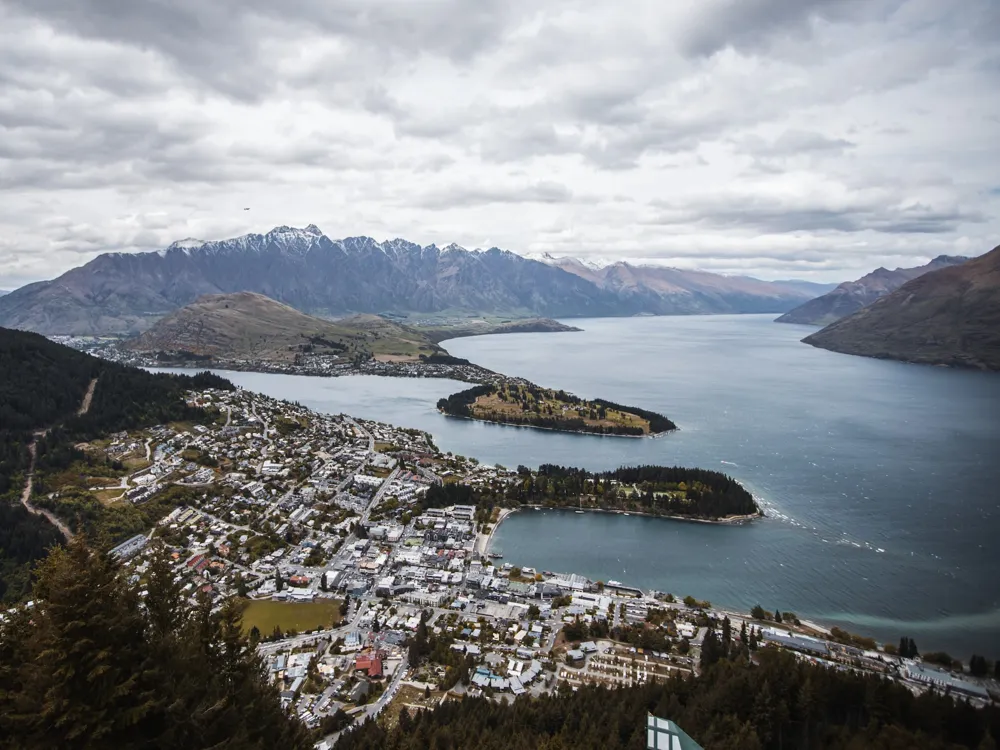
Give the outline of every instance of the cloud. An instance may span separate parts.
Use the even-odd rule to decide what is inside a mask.
[[[333,236],[406,237],[415,241],[673,262],[709,269],[842,280],[879,265],[943,252],[973,254],[993,248],[1000,232],[995,166],[1000,160],[1000,102],[986,94],[1000,88],[1000,54],[993,43],[1000,16],[994,0],[968,0],[961,13],[929,0],[707,0],[697,3],[492,0],[323,0],[173,0],[0,0],[0,289],[58,274],[106,250],[150,250],[182,237],[222,238],[285,224],[319,224]]]
[[[531,203],[552,204],[567,203],[573,199],[573,194],[566,186],[552,182],[537,182],[520,185],[513,184],[499,185],[454,185],[420,195],[414,203],[422,208],[446,210],[458,207],[497,204],[514,204]]]

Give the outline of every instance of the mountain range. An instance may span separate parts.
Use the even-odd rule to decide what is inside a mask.
[[[145,331],[158,319],[204,295],[248,291],[259,293],[309,314],[330,317],[353,313],[488,313],[514,317],[544,316],[549,317],[620,316],[643,314],[734,313],[784,312],[816,295],[798,282],[780,283],[691,271],[617,263],[599,270],[564,260],[543,262],[497,248],[470,251],[453,244],[443,248],[420,245],[400,239],[378,242],[366,236],[332,240],[312,224],[304,228],[278,227],[265,234],[250,234],[223,241],[182,240],[154,253],[106,253],[52,280],[30,284],[0,298],[0,325],[50,334],[124,334]]]
[[[1000,245],[983,256],[921,275],[858,311],[829,325],[804,339],[806,343],[838,352],[913,362],[971,367],[1000,371]]]
[[[844,282],[832,290],[793,309],[778,318],[776,322],[825,326],[863,308],[899,288],[909,281],[929,272],[964,263],[969,259],[965,257],[941,255],[922,266],[911,268],[898,268],[891,270],[881,267],[855,281]]]
[[[587,280],[603,291],[611,292],[627,303],[662,314],[764,313],[776,307],[784,307],[792,298],[811,299],[832,289],[835,285],[801,281],[763,281],[750,277],[732,276],[653,265],[637,265],[622,261],[593,263],[570,257],[560,257],[544,254],[532,258]]]

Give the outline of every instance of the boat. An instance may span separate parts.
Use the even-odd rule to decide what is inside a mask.
[[[488,555],[491,559],[501,559],[503,558],[503,554],[499,552],[493,552]]]
[[[581,510],[578,510],[574,512],[578,514],[582,514],[585,512]]]
[[[614,580],[609,580],[607,583],[608,586],[617,587],[622,585],[620,581]]]
[[[631,515],[630,514],[626,512],[622,515],[627,516]]]

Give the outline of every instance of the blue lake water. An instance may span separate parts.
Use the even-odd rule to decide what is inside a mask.
[[[758,603],[895,642],[905,633],[923,648],[946,649],[965,659],[974,652],[1000,658],[1000,465],[1000,376],[860,358],[816,349],[798,342],[811,328],[771,323],[770,315],[573,320],[583,333],[501,335],[449,340],[449,352],[495,370],[591,397],[597,396],[662,412],[679,424],[680,431],[657,439],[630,439],[576,435],[484,424],[444,417],[434,410],[437,398],[466,386],[451,381],[360,377],[329,379],[247,373],[223,373],[240,385],[325,411],[348,413],[430,431],[440,448],[509,466],[557,463],[597,470],[642,463],[698,466],[729,472],[761,499],[769,517],[744,527],[729,527],[612,515],[530,511],[513,515],[500,527],[494,542],[512,562],[710,599],[716,604],[747,608]]]

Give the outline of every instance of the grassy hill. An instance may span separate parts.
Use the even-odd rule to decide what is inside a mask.
[[[323,355],[341,357],[347,361],[373,357],[385,361],[417,361],[421,354],[429,356],[443,351],[420,332],[376,315],[359,315],[336,321],[326,320],[307,315],[261,294],[241,292],[232,294],[207,295],[159,320],[150,330],[124,343],[126,349],[147,354],[166,353],[197,360],[254,359],[272,362],[292,362],[300,355]]]

